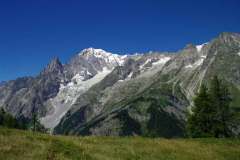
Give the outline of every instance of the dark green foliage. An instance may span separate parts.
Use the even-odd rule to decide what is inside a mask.
[[[20,117],[16,118],[14,117],[10,114],[6,112],[5,112],[3,108],[1,108],[0,111],[0,126],[2,126],[8,128],[12,128],[21,129],[25,130],[28,129],[29,125],[29,119],[23,118],[25,117]]]
[[[207,90],[206,86],[202,85],[200,91],[197,96],[194,100],[194,104],[193,113],[192,115],[189,115],[187,127],[189,134],[192,137],[207,137],[212,135],[213,126],[213,121],[212,117],[213,117],[215,113],[215,109],[210,105],[210,98],[207,92]]]
[[[239,89],[235,86],[232,84],[230,84],[230,88],[229,89],[232,96],[232,101],[230,105],[231,108],[235,111],[240,113],[240,89]]]
[[[222,84],[224,83],[218,79],[215,75],[211,82],[210,86],[209,95],[211,99],[211,105],[216,111],[215,110],[215,115],[213,116],[214,122],[214,129],[213,129],[215,138],[216,137],[228,137],[232,135],[232,127],[231,127],[234,121],[233,116],[234,116],[230,109],[231,97],[228,89],[226,85]]]
[[[234,135],[234,132],[233,132],[235,124],[236,124],[233,112],[230,109],[231,97],[227,87],[223,82],[219,80],[217,76],[214,76],[210,84],[209,91],[206,86],[202,85],[200,91],[194,100],[193,114],[189,116],[188,120],[187,129],[188,133],[190,137],[229,137]]]
[[[33,116],[32,121],[29,119],[23,118],[25,117],[20,117],[16,118],[14,117],[10,114],[6,112],[5,112],[3,108],[1,108],[0,111],[0,126],[2,126],[8,128],[13,128],[26,130],[31,129],[34,131],[42,132],[46,132],[47,131],[40,123],[36,115]]]
[[[21,116],[17,118],[17,122],[19,127],[17,128],[21,129],[26,130],[30,127],[29,126],[30,119],[23,117],[25,116]]]
[[[0,113],[0,125],[8,128],[19,128],[19,126],[16,119],[12,116],[9,114],[5,112],[3,108],[1,108]]]

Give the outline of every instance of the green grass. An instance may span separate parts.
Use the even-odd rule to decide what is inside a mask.
[[[158,139],[160,138],[154,139],[138,137],[127,137],[123,138],[115,137],[76,137],[52,136],[36,133],[0,128],[0,160],[96,160],[170,160],[240,160],[240,139]]]

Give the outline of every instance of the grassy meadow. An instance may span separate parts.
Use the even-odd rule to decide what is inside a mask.
[[[34,133],[27,131],[23,131],[1,128],[0,129],[0,160],[240,160],[240,139],[166,139],[156,138],[156,139],[137,137],[78,137],[56,136],[45,135],[38,133]]]

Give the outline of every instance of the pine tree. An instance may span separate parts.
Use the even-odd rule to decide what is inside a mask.
[[[34,108],[32,111],[32,131],[35,132],[41,132],[45,133],[47,131],[45,127],[44,129],[44,126],[41,124],[36,111],[35,110]]]
[[[233,135],[232,126],[235,120],[233,115],[230,109],[231,96],[227,87],[223,82],[219,80],[217,76],[214,76],[210,83],[210,87],[209,91],[203,84],[201,87],[200,91],[196,96],[194,100],[193,114],[189,115],[188,119],[187,128],[188,133],[190,137],[228,137]]]
[[[192,115],[189,115],[187,127],[189,136],[192,137],[208,137],[212,136],[212,132],[211,134],[212,128],[212,123],[213,125],[212,117],[214,113],[214,111],[210,104],[210,99],[207,91],[207,87],[204,85],[202,85],[199,92],[194,100],[194,106],[192,111],[193,111]]]
[[[229,128],[230,124],[233,120],[233,115],[230,110],[230,104],[231,100],[229,91],[227,87],[223,82],[224,81],[220,81],[217,76],[214,76],[212,80],[211,80],[209,92],[210,97],[211,101],[211,106],[215,109],[215,113],[213,117],[214,122],[214,126],[213,131],[215,137],[227,137],[231,136],[231,129]]]
[[[3,108],[1,106],[0,113],[0,125],[3,125],[4,120],[4,116],[5,112]]]

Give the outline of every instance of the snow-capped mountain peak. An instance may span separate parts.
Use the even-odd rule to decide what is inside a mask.
[[[97,49],[90,47],[92,48],[88,48],[83,50],[79,53],[79,56],[83,56],[88,59],[92,57],[93,57],[97,58],[102,59],[107,63],[118,65],[123,65],[125,61],[128,56],[128,55],[113,54],[113,53],[105,51],[106,50],[101,49]]]
[[[78,54],[80,55],[84,55],[86,56],[97,55],[95,56],[100,55],[104,55],[109,56],[113,53],[110,53],[102,49],[96,49],[91,47],[89,48],[84,49]]]

